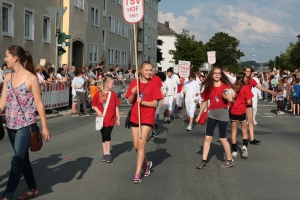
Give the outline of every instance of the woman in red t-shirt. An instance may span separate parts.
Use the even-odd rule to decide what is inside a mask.
[[[153,81],[151,81],[152,69],[152,65],[149,61],[144,61],[141,65],[140,71],[141,73],[141,77],[139,80],[139,87],[140,95],[141,96],[137,97],[137,82],[133,81],[130,85],[125,96],[128,100],[128,101],[132,106],[131,114],[130,118],[132,134],[134,148],[136,149],[137,153],[137,165],[134,179],[134,183],[139,183],[142,181],[141,176],[141,169],[143,165],[143,172],[144,176],[150,176],[150,169],[153,163],[147,159],[145,152],[145,147],[146,141],[154,123],[154,119],[157,105],[159,100],[163,99],[160,87]],[[138,104],[140,104],[141,133],[142,137],[140,139],[139,133],[138,108]]]
[[[103,127],[101,130],[102,139],[103,155],[102,162],[112,163],[112,157],[110,153],[111,143],[111,134],[117,117],[117,125],[120,126],[120,115],[118,105],[119,107],[120,102],[118,98],[116,93],[112,91],[114,88],[114,79],[107,77],[106,79],[102,80],[102,81],[98,88],[99,89],[95,94],[92,101],[92,106],[93,108],[96,112],[98,117],[101,117],[104,111],[104,107],[108,105],[104,119],[103,123]],[[107,101],[109,91],[111,93],[110,100],[108,103]]]
[[[231,122],[232,148],[232,155],[233,157],[237,157],[237,139],[236,141],[238,124],[240,121],[242,132],[243,141],[242,152],[242,158],[246,159],[248,156],[247,145],[248,147],[248,136],[246,118],[246,106],[250,104],[251,104],[253,96],[254,96],[251,91],[249,87],[245,84],[244,80],[245,76],[245,73],[241,72],[239,72],[236,76],[236,84],[235,82],[236,89],[236,97],[234,102],[233,98],[230,93],[228,93],[224,94],[225,98],[230,102],[231,102],[231,105],[229,117]]]
[[[227,100],[223,98],[223,93],[224,89],[230,88],[234,87],[227,77],[219,67],[215,67],[208,75],[206,79],[202,83],[201,87],[205,88],[201,95],[203,101],[201,105],[199,114],[195,122],[198,122],[201,115],[206,107],[209,99],[210,101],[210,108],[206,125],[206,134],[203,147],[203,159],[197,168],[199,169],[206,168],[208,154],[210,149],[210,145],[213,137],[214,130],[217,124],[219,125],[219,136],[220,140],[223,145],[226,155],[226,161],[219,167],[225,168],[234,166],[231,154],[230,146],[227,139],[227,131],[228,127],[229,117],[227,106],[228,102]]]

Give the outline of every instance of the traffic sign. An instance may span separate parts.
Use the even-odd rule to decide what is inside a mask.
[[[214,51],[209,51],[211,52],[207,52],[208,63],[211,64],[215,64],[216,62],[216,52]]]
[[[179,76],[184,78],[188,78],[190,74],[190,61],[180,61],[179,59],[178,66],[178,70]]]
[[[144,0],[123,0],[122,9],[123,17],[126,22],[129,23],[134,24],[132,23],[137,23],[143,19],[144,13]]]

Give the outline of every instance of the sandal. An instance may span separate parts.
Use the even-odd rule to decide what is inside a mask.
[[[8,200],[6,198],[2,197],[1,200]]]
[[[25,200],[34,198],[38,196],[38,190],[37,189],[33,189],[26,192],[26,193],[18,197],[18,200]]]

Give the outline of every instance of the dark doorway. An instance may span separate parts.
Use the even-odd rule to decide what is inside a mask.
[[[80,66],[83,66],[83,54],[84,46],[82,42],[78,41],[74,41],[72,45],[72,66],[73,64],[76,68]]]

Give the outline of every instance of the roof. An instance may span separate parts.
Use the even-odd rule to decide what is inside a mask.
[[[158,22],[158,36],[165,35],[176,35],[177,33],[173,30],[171,29],[165,24]]]

